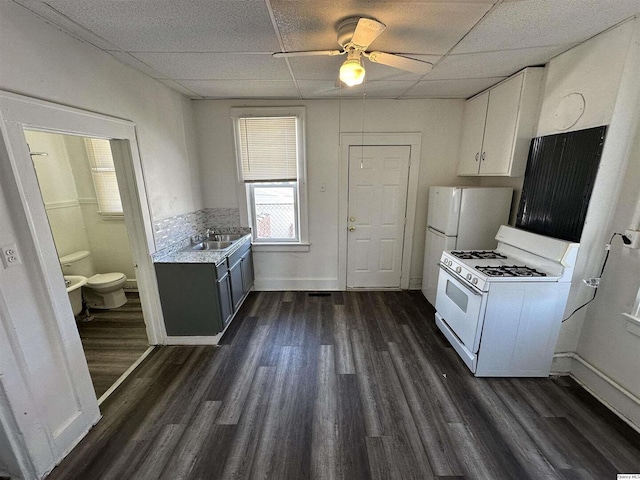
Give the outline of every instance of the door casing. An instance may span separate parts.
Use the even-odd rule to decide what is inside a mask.
[[[402,273],[400,289],[409,289],[411,260],[413,248],[413,240],[419,178],[421,139],[421,133],[407,132],[409,133],[342,133],[340,139],[339,197],[339,218],[338,222],[339,232],[338,266],[339,288],[345,291],[347,282],[348,200],[348,190],[349,174],[348,169],[350,146],[410,146],[409,171],[407,194],[407,220],[405,224],[404,235],[402,267]]]

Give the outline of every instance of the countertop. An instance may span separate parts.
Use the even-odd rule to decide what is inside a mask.
[[[180,250],[173,252],[154,260],[154,263],[209,263],[217,265],[251,239],[251,234],[247,234],[238,240],[230,247],[224,250],[190,250],[190,245]]]

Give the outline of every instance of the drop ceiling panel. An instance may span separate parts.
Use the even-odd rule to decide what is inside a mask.
[[[217,98],[301,98],[292,92],[298,92],[293,81],[274,81],[252,80],[182,80],[178,82],[188,89],[195,92],[202,97]]]
[[[507,1],[497,6],[451,53],[464,53],[569,44],[583,41],[637,13],[640,8],[640,0],[579,0],[569,1],[547,0]]]
[[[125,51],[200,52],[218,52],[249,51],[253,52],[276,51],[279,47],[265,0],[226,1],[222,0],[138,0],[134,1],[108,0],[79,1],[75,0],[47,0],[48,4],[69,18]]]
[[[239,79],[254,80],[258,78],[265,80],[292,80],[285,59],[274,58],[269,54],[245,54],[239,53],[235,54],[215,53],[134,53],[135,57],[169,78],[198,80],[213,79]]]
[[[453,80],[427,80],[419,82],[399,98],[468,98],[502,81],[506,77],[493,77],[491,78],[463,79]]]
[[[367,98],[396,98],[413,85],[416,82],[410,81],[369,81],[362,85],[351,87],[341,89],[335,86],[335,81],[323,81],[301,80],[297,82],[304,99],[321,98],[337,98],[341,97],[345,98],[350,97],[362,98],[364,92]]]
[[[480,3],[424,2],[384,2],[374,1],[322,2],[315,0],[292,1],[288,0],[272,0],[271,4],[285,47],[287,51],[329,49],[338,47],[336,35],[336,25],[347,16],[372,16],[387,25],[387,28],[375,41],[370,49],[398,53],[433,54],[442,55],[454,46],[492,6],[493,2]]]
[[[454,55],[450,55],[439,62],[426,79],[431,80],[477,78],[496,76],[509,76],[527,66],[544,65],[551,58],[569,49],[573,45],[563,45],[565,46],[542,47],[494,52],[488,52]]]

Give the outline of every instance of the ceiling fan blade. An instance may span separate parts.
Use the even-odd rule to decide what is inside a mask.
[[[332,56],[341,55],[347,52],[340,50],[325,50],[323,51],[301,51],[285,52],[281,52],[273,53],[272,56],[276,58],[301,57],[299,56]]]
[[[420,75],[425,75],[431,71],[433,67],[431,63],[398,55],[381,52],[372,52],[368,54],[369,61],[389,66],[411,72]]]
[[[386,25],[373,19],[365,18],[360,18],[355,29],[350,43],[366,48],[386,29]]]

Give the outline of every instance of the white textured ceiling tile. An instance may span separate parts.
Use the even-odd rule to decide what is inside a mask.
[[[285,47],[287,51],[310,50],[320,50],[338,48],[336,26],[343,19],[350,16],[367,16],[376,18],[388,27],[375,41],[369,49],[395,53],[433,54],[438,55],[444,54],[458,42],[464,35],[492,6],[492,2],[483,3],[419,2],[381,2],[377,1],[321,2],[314,0],[293,1],[289,0],[272,0],[271,4]]]
[[[468,98],[504,80],[504,77],[496,77],[492,78],[484,78],[461,80],[444,80],[422,81],[405,93],[401,98]]]
[[[471,31],[456,48],[456,53],[465,53],[568,44],[581,42],[635,14],[640,11],[640,0],[577,0],[569,1],[547,0],[528,0],[502,3],[487,15],[478,26]]]
[[[203,79],[222,79],[226,80],[241,79],[253,80],[258,78],[266,80],[290,80],[291,76],[284,59],[275,58],[267,54],[240,54],[204,53],[133,53],[134,56],[169,78],[198,80]]]
[[[324,81],[302,80],[297,83],[304,99],[319,98],[362,98],[364,92],[367,98],[395,98],[400,95],[412,85],[416,82],[409,81],[377,81],[365,82],[365,84],[352,87],[346,87],[340,88],[335,86],[335,81]]]
[[[105,0],[80,1],[74,0],[48,0],[48,4],[69,18],[125,51],[141,51],[200,52],[205,51],[216,52],[249,51],[253,52],[276,51],[279,47],[265,0],[226,1],[222,0],[139,0],[135,1]]]
[[[434,67],[425,79],[426,80],[477,78],[496,76],[509,76],[526,67],[543,65],[547,63],[549,59],[571,48],[574,44],[570,45],[501,51],[497,52],[485,52],[455,55],[449,55]]]
[[[251,80],[184,80],[179,83],[192,91],[203,97],[216,98],[299,98],[295,85],[292,81],[273,81]]]

